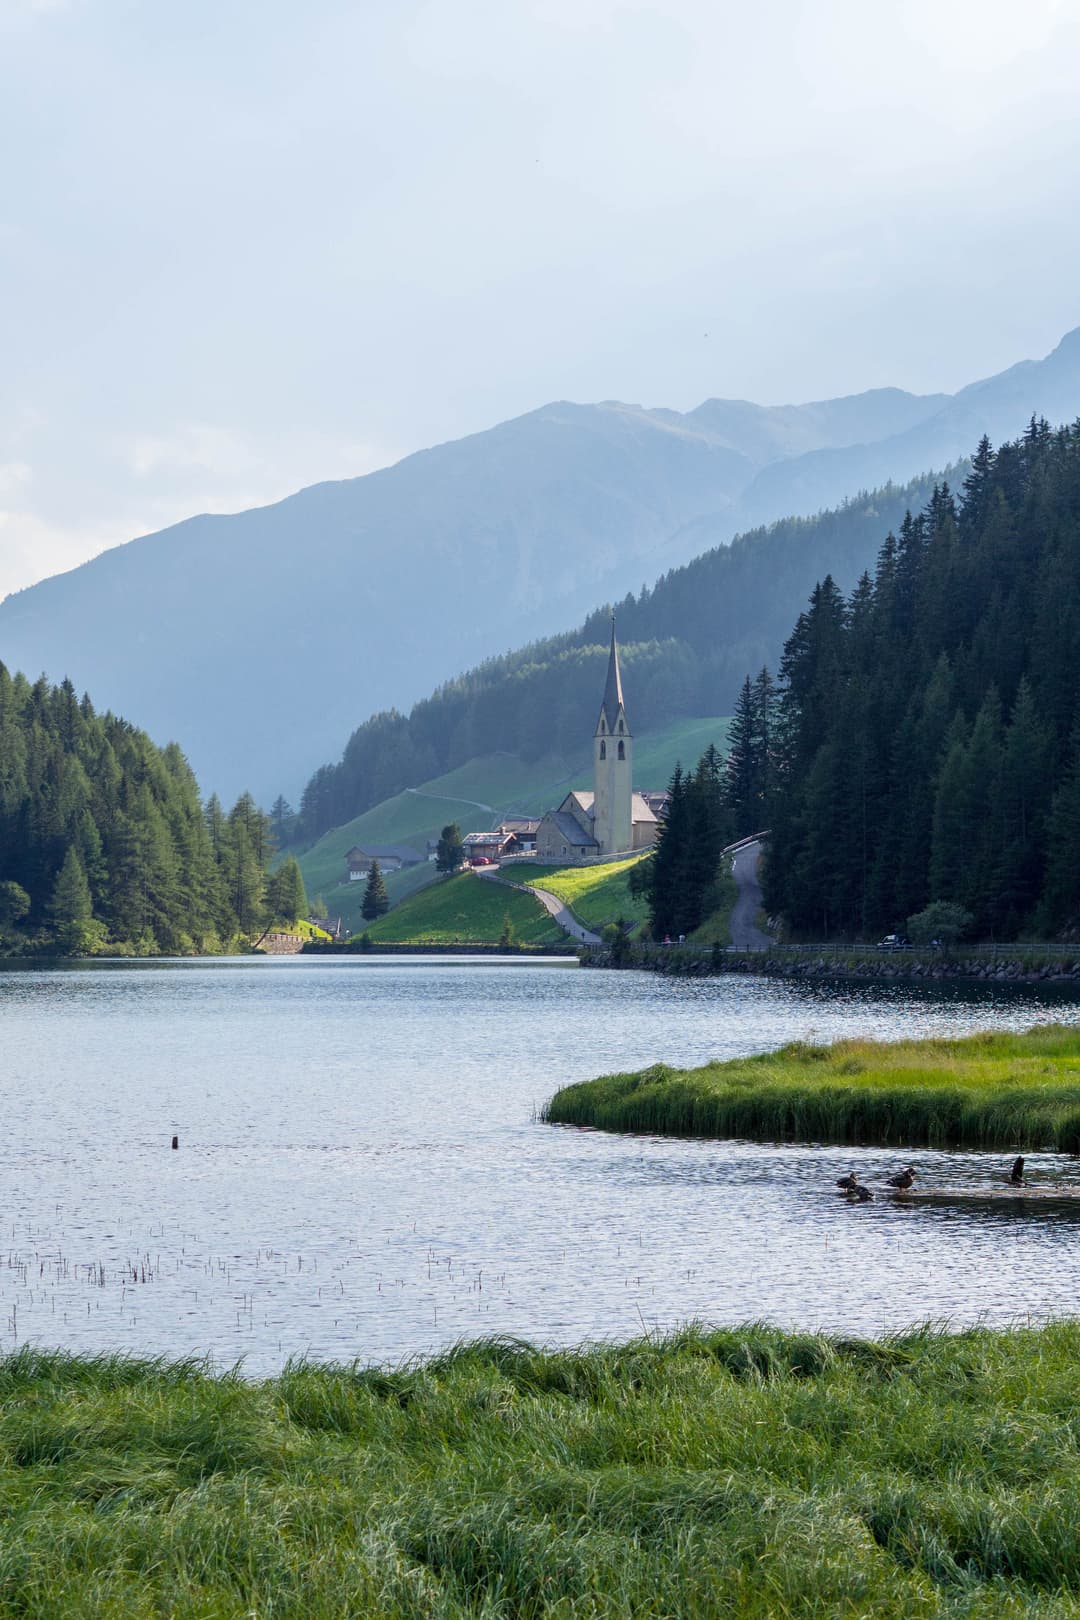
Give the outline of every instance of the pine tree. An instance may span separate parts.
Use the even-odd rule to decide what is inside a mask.
[[[90,890],[81,862],[75,848],[70,846],[56,878],[49,905],[49,911],[58,950],[65,955],[82,954],[93,948],[100,938],[101,930],[94,923]]]
[[[681,767],[677,764],[670,782],[666,815],[660,824],[653,852],[648,862],[648,900],[652,937],[659,940],[679,934],[687,900],[691,821],[685,780]]]
[[[296,816],[292,807],[284,796],[279,794],[271,807],[270,820],[275,845],[279,850],[288,842]]]
[[[361,909],[361,914],[366,921],[372,921],[386,913],[391,906],[380,868],[377,860],[372,860],[370,867]]]
[[[748,675],[743,683],[729,727],[725,790],[726,801],[731,811],[737,837],[747,836],[754,829],[757,787],[759,773],[756,752],[757,719],[753,683]]]
[[[1068,929],[1073,934],[1080,925],[1080,724],[1073,732],[1070,757],[1060,785],[1053,796],[1048,819],[1046,870],[1039,916],[1040,926],[1051,934]]]
[[[436,853],[436,870],[445,874],[455,871],[465,860],[465,849],[459,825],[455,822],[443,827],[438,841]]]
[[[767,666],[763,666],[753,684],[753,714],[752,749],[754,768],[754,807],[759,819],[758,826],[748,829],[746,834],[767,829],[770,822],[777,775],[777,720],[778,698],[775,683]]]
[[[266,908],[269,921],[291,925],[307,914],[307,899],[301,870],[295,857],[288,856],[268,879],[266,895]]]

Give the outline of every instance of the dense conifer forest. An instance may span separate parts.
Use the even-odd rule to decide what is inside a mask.
[[[927,476],[904,486],[890,485],[811,519],[790,519],[745,534],[668,573],[616,605],[621,654],[635,732],[657,729],[677,719],[731,713],[746,671],[776,660],[786,634],[815,580],[828,570],[851,585],[872,561],[884,530],[929,498],[934,482]],[[610,610],[605,604],[578,630],[488,661],[440,688],[405,715],[392,711],[374,715],[351,735],[340,762],[316,770],[303,793],[299,815],[282,828],[291,843],[307,842],[407,787],[414,786],[481,755],[502,750],[531,761],[552,753],[574,754],[592,734],[608,653]]]
[[[1004,938],[1072,933],[1080,926],[1080,423],[1057,431],[1034,419],[1023,438],[994,450],[983,439],[958,499],[946,485],[884,540],[876,566],[846,597],[831,576],[820,581],[787,643],[782,660],[766,891],[767,906],[802,938],[867,937],[899,927],[932,902],[950,902],[967,912],[974,936]]]
[[[33,684],[0,666],[0,947],[9,950],[37,949],[75,955],[103,948],[146,954],[215,951],[256,935],[273,920],[292,921],[306,910],[302,881],[294,860],[269,873],[274,847],[269,820],[245,793],[228,814],[214,798],[203,808],[195,780],[180,747],[157,748],[146,734],[111,714],[97,715],[88,697],[79,699],[70,680],[55,688],[42,679]]]

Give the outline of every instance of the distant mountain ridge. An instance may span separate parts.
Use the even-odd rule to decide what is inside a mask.
[[[11,596],[0,605],[0,657],[9,667],[71,679],[102,703],[130,714],[158,740],[182,739],[202,784],[229,797],[246,784],[262,798],[282,787],[293,793],[318,761],[333,756],[361,717],[388,706],[407,707],[438,683],[499,650],[578,621],[596,602],[614,598],[747,528],[791,514],[813,513],[861,490],[909,478],[967,454],[984,431],[995,441],[1016,434],[1034,412],[1059,422],[1080,415],[1080,328],[1043,361],[1027,362],[952,395],[915,396],[893,388],[793,407],[711,399],[687,413],[610,402],[592,405],[557,402],[479,434],[423,451],[363,478],[312,486],[271,506],[229,516],[200,516],[112,549],[85,565]]]

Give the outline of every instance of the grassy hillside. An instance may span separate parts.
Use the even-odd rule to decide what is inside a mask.
[[[551,893],[565,902],[584,925],[598,932],[607,924],[621,918],[640,924],[647,918],[648,910],[645,900],[630,895],[628,885],[630,871],[645,857],[638,855],[625,860],[596,866],[555,868],[531,863],[515,863],[506,870],[506,876],[515,882],[527,883]]]
[[[378,921],[362,926],[374,942],[441,945],[498,943],[509,916],[514,944],[546,944],[564,942],[566,937],[534,897],[466,871],[432,885],[407,898]]]
[[[1080,1325],[1064,1321],[1009,1331],[912,1331],[880,1342],[752,1327],[715,1328],[567,1352],[491,1338],[397,1370],[298,1363],[268,1382],[212,1375],[200,1364],[81,1358],[24,1350],[0,1362],[4,1415],[6,1527],[0,1605],[3,1615],[78,1620],[262,1616],[283,1620],[420,1620],[625,1620],[629,1615],[709,1620],[1060,1620],[1080,1614],[1080,1437],[1075,1408]]]
[[[443,825],[456,819],[463,831],[487,829],[507,813],[540,814],[557,803],[572,786],[591,786],[591,749],[586,746],[570,761],[554,755],[528,765],[512,754],[495,754],[476,759],[415,789],[396,795],[328,833],[298,858],[308,895],[325,897],[331,916],[341,915],[347,927],[358,928],[363,884],[347,882],[344,856],[355,843],[410,843],[423,854],[428,838],[437,837]],[[643,734],[634,741],[634,787],[639,790],[665,788],[677,762],[692,766],[711,742],[722,748],[726,740],[728,719],[701,718],[677,722],[661,731]],[[427,871],[423,878],[402,873],[386,879],[394,903],[433,875]]]
[[[923,1040],[887,1043],[851,1039],[825,1048],[796,1043],[770,1053],[679,1071],[659,1065],[637,1073],[609,1076],[561,1089],[545,1110],[549,1121],[625,1131],[752,1140],[950,1146],[1080,1153],[1080,1029],[1048,1025],[1025,1033],[985,1033],[958,1040]]]

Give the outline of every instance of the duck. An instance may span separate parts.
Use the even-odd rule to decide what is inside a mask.
[[[913,1185],[916,1173],[914,1167],[909,1165],[902,1171],[888,1179],[887,1185],[902,1190],[909,1190]]]
[[[1010,1180],[1012,1184],[1017,1185],[1023,1184],[1025,1158],[1021,1155],[1016,1157],[1012,1165],[1010,1175]]]
[[[852,1190],[856,1201],[861,1202],[873,1201],[874,1196],[871,1190],[864,1185],[859,1184]]]
[[[853,1169],[845,1177],[837,1179],[836,1184],[838,1188],[847,1192],[857,1192],[859,1184],[856,1173]]]

